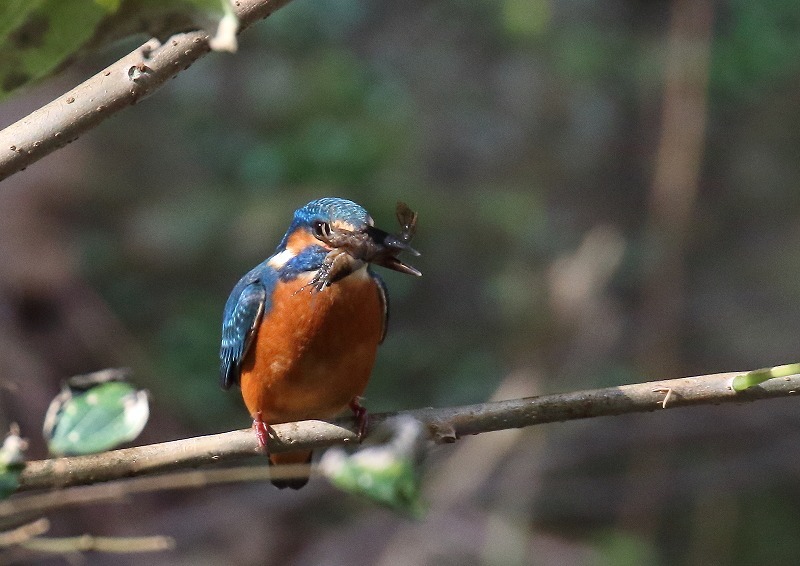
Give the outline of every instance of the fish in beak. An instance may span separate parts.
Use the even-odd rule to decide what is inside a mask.
[[[416,276],[422,276],[420,271],[398,259],[398,255],[404,251],[414,256],[421,254],[409,245],[416,231],[417,213],[413,212],[404,202],[398,202],[396,213],[401,229],[398,234],[392,234],[372,226],[367,226],[360,230],[337,229],[333,226],[325,236],[326,241],[339,253],[345,253],[355,260],[378,265],[403,273]]]
[[[402,235],[394,235],[373,227],[368,227],[365,232],[369,238],[367,248],[367,253],[359,259],[394,270],[398,272],[421,277],[421,272],[412,266],[402,262],[397,256],[402,252],[406,252],[414,256],[420,256],[420,253],[408,244],[410,238],[406,238]]]
[[[333,282],[347,275],[365,263],[372,263],[407,275],[422,276],[421,271],[401,261],[397,256],[404,251],[416,257],[421,254],[408,244],[413,237],[416,229],[417,214],[401,202],[397,204],[397,218],[401,225],[399,234],[391,234],[370,225],[357,230],[347,227],[327,225],[317,236],[332,248],[314,277],[307,286],[313,291],[320,291]]]

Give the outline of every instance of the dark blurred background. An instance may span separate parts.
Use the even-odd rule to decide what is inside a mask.
[[[239,393],[218,390],[217,365],[221,311],[229,290],[241,275],[272,252],[297,207],[320,195],[343,196],[365,205],[379,225],[395,230],[394,205],[401,198],[419,212],[420,280],[383,272],[392,297],[392,320],[366,398],[371,411],[450,405],[798,362],[800,282],[800,4],[788,0],[670,1],[497,0],[421,2],[297,0],[242,35],[238,55],[211,54],[148,99],[0,185],[0,428],[16,420],[32,443],[30,458],[45,457],[40,431],[46,405],[69,375],[127,365],[152,395],[152,419],[138,442],[155,442],[249,426]],[[177,539],[176,551],[145,558],[152,564],[498,565],[549,564],[795,564],[800,562],[800,420],[795,399],[599,419],[482,435],[432,450],[424,478],[429,515],[418,524],[337,491],[318,478],[301,492],[280,492],[267,485],[241,485],[143,497],[121,505],[88,506],[53,515],[53,535],[171,535]],[[138,44],[133,42],[92,57],[60,76],[0,106],[0,126],[9,125]],[[90,563],[125,563],[125,557],[88,556]]]

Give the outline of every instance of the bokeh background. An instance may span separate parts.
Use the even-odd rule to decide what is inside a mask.
[[[394,204],[401,198],[419,212],[420,280],[383,272],[391,292],[392,320],[366,398],[371,411],[459,404],[797,362],[800,292],[800,4],[790,1],[480,0],[476,1],[297,0],[243,34],[238,55],[211,54],[148,99],[0,185],[0,428],[17,421],[31,441],[30,458],[45,457],[40,424],[62,378],[107,367],[129,366],[152,395],[152,419],[138,442],[156,442],[250,425],[238,393],[218,390],[217,361],[222,304],[241,274],[272,252],[297,207],[324,194],[347,197],[364,205],[382,226],[395,229]],[[53,535],[171,535],[177,550],[145,558],[150,564],[501,565],[542,564],[797,564],[800,560],[800,417],[795,399],[572,422],[483,435],[431,450],[425,472],[426,520],[414,522],[337,491],[318,478],[296,494],[257,484],[142,497],[124,504],[88,506],[52,515]],[[0,105],[0,126],[10,124],[138,44],[130,43],[91,57],[50,81]],[[88,555],[89,563],[140,563],[143,557]]]

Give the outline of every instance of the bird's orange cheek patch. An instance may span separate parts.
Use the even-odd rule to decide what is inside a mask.
[[[324,244],[305,229],[298,229],[288,239],[286,248],[294,255],[297,255],[310,246],[324,246]]]

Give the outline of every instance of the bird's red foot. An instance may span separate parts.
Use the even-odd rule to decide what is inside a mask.
[[[369,419],[367,409],[360,404],[360,397],[356,396],[349,402],[349,407],[353,412],[356,420],[357,430],[357,435],[360,443],[362,441],[365,435]]]
[[[264,453],[268,454],[268,449],[269,427],[263,420],[261,411],[259,411],[255,414],[252,426],[258,441],[259,446]]]

